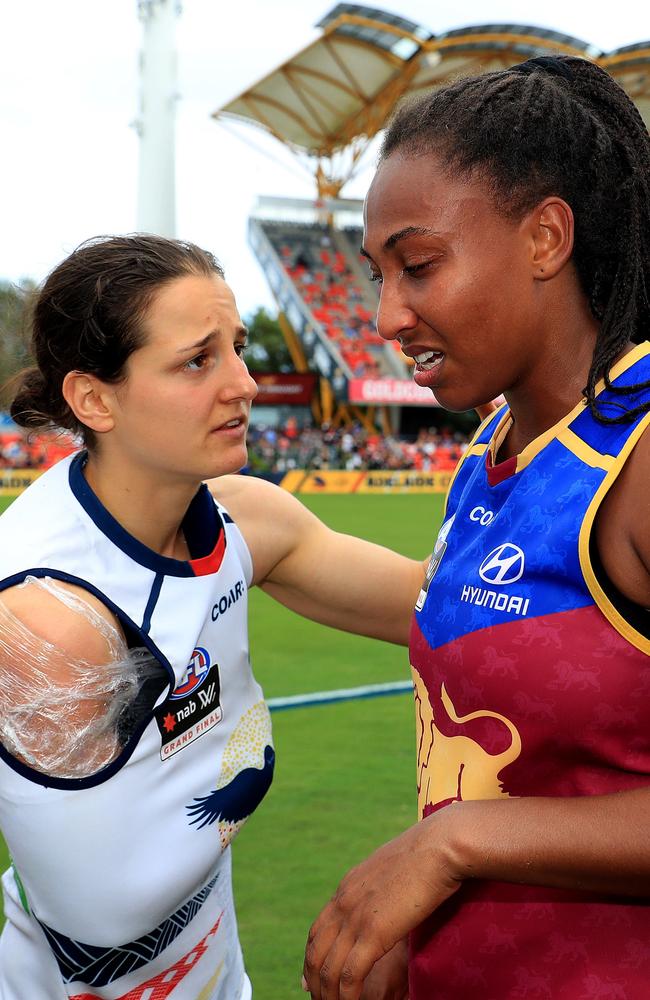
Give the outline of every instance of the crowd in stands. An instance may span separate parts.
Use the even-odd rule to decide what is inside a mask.
[[[466,436],[448,429],[422,428],[415,439],[386,436],[377,431],[370,433],[358,424],[344,428],[335,428],[326,424],[319,428],[311,427],[300,429],[291,417],[282,428],[276,428],[252,425],[248,434],[250,472],[287,472],[294,469],[403,470],[433,471],[454,469],[467,446]]]
[[[377,431],[370,433],[357,424],[342,429],[329,426],[300,428],[293,417],[280,428],[252,424],[248,430],[249,468],[251,472],[287,472],[293,469],[327,469],[372,470],[382,469],[427,471],[453,469],[467,446],[466,437],[448,429],[422,428],[415,439],[386,436]],[[79,444],[68,435],[29,435],[14,431],[0,433],[0,467],[12,469],[46,469],[78,448]]]
[[[19,469],[36,469],[43,470],[49,467],[67,455],[78,449],[79,444],[66,434],[38,435],[27,434],[20,431],[6,431],[0,433],[0,468]]]
[[[279,244],[279,254],[285,269],[316,319],[336,346],[342,358],[351,370],[354,377],[374,378],[380,376],[379,354],[376,349],[384,346],[375,329],[373,309],[368,308],[360,282],[347,263],[345,254],[334,246],[328,233],[315,231],[310,242],[302,231],[299,239],[293,243],[287,238]]]

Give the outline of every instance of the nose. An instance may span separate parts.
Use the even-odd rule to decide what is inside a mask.
[[[377,332],[381,338],[387,341],[398,339],[403,332],[411,330],[417,326],[418,320],[417,314],[404,299],[403,293],[395,282],[384,281],[381,287],[380,298],[376,320]]]
[[[242,400],[249,403],[258,395],[258,385],[250,374],[243,358],[234,352],[228,360],[227,373],[222,384],[223,397],[229,401],[234,400]]]

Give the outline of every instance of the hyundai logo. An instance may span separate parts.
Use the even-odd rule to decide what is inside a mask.
[[[496,585],[504,585],[514,583],[522,577],[524,570],[524,553],[519,547],[511,543],[504,543],[493,550],[484,560],[479,569],[479,575],[486,582]]]

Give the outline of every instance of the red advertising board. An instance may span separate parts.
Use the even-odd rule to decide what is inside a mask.
[[[317,378],[315,374],[290,374],[250,372],[258,387],[258,394],[253,404],[270,405],[309,405],[313,394]]]
[[[349,402],[368,405],[403,405],[436,406],[440,405],[430,390],[419,386],[410,379],[398,379],[385,378],[381,379],[352,379],[349,383]]]

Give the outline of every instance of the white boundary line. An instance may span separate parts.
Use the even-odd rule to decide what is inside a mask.
[[[266,701],[271,711],[275,711],[316,705],[329,704],[337,702],[370,698],[405,693],[414,691],[412,681],[400,681],[343,689],[316,692],[300,695],[284,697],[271,698]]]

